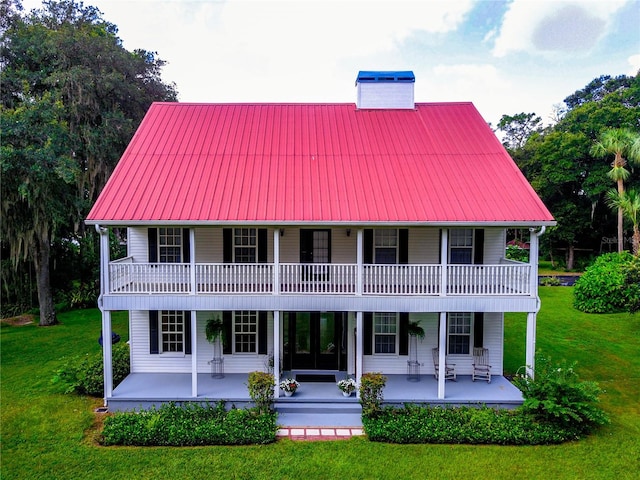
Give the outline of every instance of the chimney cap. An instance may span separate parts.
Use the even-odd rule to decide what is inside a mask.
[[[415,76],[413,71],[359,71],[356,81],[356,85],[359,83],[415,83]]]

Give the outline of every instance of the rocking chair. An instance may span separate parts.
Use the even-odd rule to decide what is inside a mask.
[[[489,363],[489,350],[486,348],[473,348],[473,354],[474,358],[472,380],[474,381],[477,379],[486,380],[489,384],[491,381],[491,366]]]
[[[451,380],[456,381],[455,364],[450,364],[446,362],[446,355],[445,357],[445,380]],[[439,348],[433,348],[432,351],[433,361],[435,370],[434,373],[435,378],[438,379],[439,377]]]

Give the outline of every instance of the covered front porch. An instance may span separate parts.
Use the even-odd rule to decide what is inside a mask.
[[[209,374],[198,374],[198,397],[192,397],[192,376],[188,373],[132,373],[114,389],[112,397],[108,401],[109,410],[117,411],[147,408],[169,402],[215,402],[223,400],[240,408],[250,404],[247,384],[248,374],[227,374],[222,378],[214,378]],[[457,381],[447,381],[445,387],[445,399],[438,399],[438,382],[432,375],[424,374],[419,376],[417,381],[408,379],[407,375],[388,375],[384,393],[384,404],[399,405],[407,403],[456,406],[461,405],[484,405],[500,408],[514,408],[523,403],[522,393],[504,376],[492,376],[490,384],[485,381],[472,381],[471,376],[458,375]],[[332,410],[353,411],[359,407],[359,402],[355,395],[344,397],[334,382],[300,382],[301,386],[292,397],[280,397],[275,400],[277,410],[282,410],[295,405],[307,407],[305,411],[313,415],[329,414]],[[335,372],[336,381],[344,377],[344,372]],[[297,375],[285,371],[282,376]]]

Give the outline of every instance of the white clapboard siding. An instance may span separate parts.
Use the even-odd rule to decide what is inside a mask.
[[[195,254],[194,258],[196,263],[223,263],[223,234],[221,228],[195,228]]]
[[[436,228],[410,228],[408,234],[408,239],[409,243],[408,247],[408,260],[409,264],[436,264],[440,262],[440,242],[439,238],[440,234],[440,229]]]
[[[491,264],[495,265],[499,264],[501,259],[504,258],[506,245],[506,236],[505,229],[499,228],[485,228],[484,251],[484,264]]]
[[[140,263],[147,263],[149,258],[148,253],[148,229],[145,227],[129,227],[127,231],[127,244],[128,256],[133,257],[135,262]]]

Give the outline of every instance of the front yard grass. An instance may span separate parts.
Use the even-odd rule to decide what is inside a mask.
[[[101,419],[92,412],[101,400],[60,393],[61,387],[50,382],[65,357],[99,351],[100,315],[97,309],[60,314],[61,326],[43,328],[35,326],[3,326],[0,331],[1,407],[0,411],[1,461],[0,477],[4,480],[32,478],[51,479],[132,479],[153,478],[184,479],[212,478],[227,479],[332,479],[336,478],[385,479],[465,478],[472,479],[634,479],[640,469],[640,314],[590,315],[573,310],[571,287],[542,287],[542,310],[538,317],[538,350],[552,359],[576,360],[581,379],[597,381],[606,390],[601,403],[613,422],[585,440],[550,446],[517,447],[460,445],[395,445],[371,442],[363,438],[330,442],[296,442],[285,440],[262,446],[169,448],[101,447],[96,442],[96,424]],[[524,361],[525,315],[509,314],[505,323],[505,370],[515,372]],[[114,330],[127,340],[128,325],[126,313],[114,315]]]

